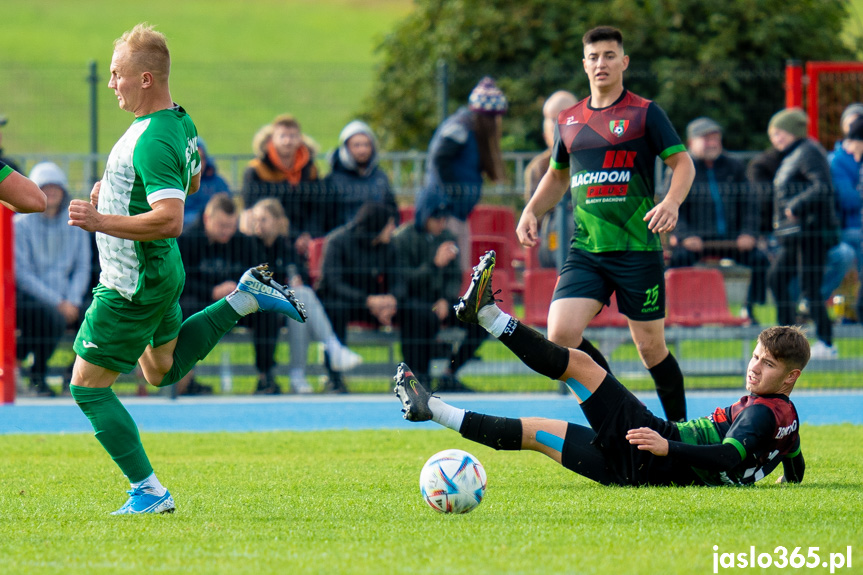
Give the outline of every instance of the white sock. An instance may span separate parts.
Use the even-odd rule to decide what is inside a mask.
[[[465,416],[466,410],[453,407],[447,404],[437,397],[431,397],[428,402],[429,408],[432,413],[432,420],[441,425],[458,432]]]
[[[339,340],[334,334],[323,342],[326,350],[329,354],[333,354],[343,346]]]
[[[147,492],[148,492],[160,497],[166,493],[167,489],[161,484],[153,472],[152,474],[139,483],[131,483],[132,490],[142,486]]]
[[[239,315],[244,316],[257,312],[259,308],[256,298],[252,294],[239,290],[235,290],[224,298]]]
[[[485,329],[493,336],[497,338],[501,336],[512,317],[498,308],[496,304],[491,304],[480,309],[477,315],[479,325]]]

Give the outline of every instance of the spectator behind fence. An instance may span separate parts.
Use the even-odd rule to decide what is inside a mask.
[[[452,208],[452,213],[447,226],[457,235],[462,269],[470,269],[470,237],[467,219],[480,198],[484,175],[494,182],[503,182],[505,178],[503,160],[500,147],[502,116],[507,110],[508,105],[506,97],[491,77],[484,77],[469,95],[468,107],[463,107],[442,122],[435,132],[429,145],[425,182],[416,199],[416,203],[424,203],[426,195],[445,195]]]
[[[772,145],[751,159],[746,168],[746,176],[753,198],[758,204],[758,210],[760,215],[758,225],[759,235],[766,238],[772,238],[773,228],[773,203],[774,199],[773,180],[783,157]]]
[[[444,357],[448,360],[434,390],[439,391],[456,392],[473,391],[456,378],[457,371],[472,358],[486,337],[486,331],[473,324],[462,324],[456,320],[454,306],[460,294],[463,275],[454,234],[445,228],[450,209],[444,197],[425,196],[426,201],[416,205],[415,221],[405,223],[394,233],[393,242],[398,258],[398,272],[402,278],[397,295],[402,352],[406,363],[415,366],[417,378],[431,388],[430,362],[433,357]],[[454,349],[450,344],[444,356],[434,355],[436,336],[445,326],[453,326],[464,330],[464,339]]]
[[[382,203],[388,206],[395,216],[398,212],[395,197],[392,190],[389,178],[379,165],[379,156],[376,139],[370,127],[363,122],[356,120],[349,123],[342,131],[339,137],[339,147],[330,154],[329,161],[332,171],[326,176],[327,192],[331,200],[331,213],[325,225],[327,231],[350,222],[363,204],[370,201]]]
[[[687,127],[687,146],[696,168],[696,176],[686,201],[680,206],[677,227],[670,236],[672,251],[669,267],[689,267],[707,257],[729,258],[752,270],[745,308],[752,323],[757,324],[753,309],[753,304],[766,302],[766,276],[770,264],[767,254],[757,246],[760,219],[759,202],[749,193],[744,164],[725,153],[722,144],[722,130],[719,124],[706,116],[691,121]]]
[[[557,91],[546,100],[543,106],[543,138],[547,149],[532,159],[525,171],[524,199],[527,203],[535,192],[541,179],[549,167],[554,139],[554,133],[559,114],[564,110],[577,104],[577,98],[568,91]],[[574,230],[574,221],[572,217],[571,194],[568,190],[551,214],[544,215],[539,222],[540,230],[539,263],[543,268],[559,268],[558,255],[560,242],[568,242]],[[562,209],[565,228],[563,235],[560,234],[559,213]]]
[[[769,121],[768,134],[772,144],[783,156],[774,179],[774,236],[778,239],[779,250],[769,272],[769,283],[777,303],[777,320],[779,325],[795,325],[797,307],[792,294],[792,280],[799,275],[800,288],[805,299],[804,307],[815,321],[818,341],[812,346],[812,357],[822,359],[834,358],[838,356],[832,340],[832,327],[821,292],[827,251],[839,241],[839,228],[835,210],[835,202],[829,167],[824,150],[815,142],[807,138],[807,117],[803,109],[793,108],[777,112]]]
[[[46,384],[47,364],[65,330],[79,324],[83,300],[90,284],[91,253],[90,238],[85,230],[67,225],[66,209],[70,200],[66,175],[57,165],[45,161],[34,166],[28,177],[46,194],[47,206],[44,212],[39,214],[19,214],[14,217],[17,324],[21,331],[17,349],[19,361],[33,352],[33,363],[30,370],[30,388],[41,396],[54,396],[55,392]],[[63,381],[64,389],[69,381]]]
[[[848,106],[843,112],[840,122],[844,139],[837,142],[833,151],[829,158],[830,162],[832,180],[837,201],[837,210],[840,223],[842,243],[846,244],[852,248],[857,263],[858,285],[863,276],[863,238],[861,216],[863,205],[861,201],[861,157],[859,153],[863,123],[857,122],[863,115],[863,104],[855,103]],[[847,270],[836,269],[828,263],[828,272],[825,278],[825,283],[830,291],[828,295],[841,283]],[[858,321],[863,322],[863,294],[858,289],[858,297],[855,309]]]
[[[217,193],[226,193],[231,196],[230,187],[224,178],[218,173],[216,164],[208,153],[203,139],[199,136],[197,140],[198,150],[201,160],[201,182],[200,187],[196,193],[187,196],[184,211],[184,230],[192,226],[201,215],[208,201]]]
[[[290,113],[276,116],[272,123],[259,130],[253,140],[253,149],[257,157],[251,161],[244,173],[241,194],[245,210],[241,227],[242,233],[253,234],[250,222],[246,221],[250,214],[250,210],[260,199],[273,197],[279,200],[292,226],[292,239],[299,253],[307,255],[309,240],[324,235],[326,215],[331,208],[326,202],[318,187],[318,172],[315,162],[315,149],[301,131],[300,123]]]
[[[290,382],[292,391],[299,393],[310,393],[312,389],[305,376],[309,343],[313,339],[323,343],[333,371],[341,372],[350,370],[362,363],[362,357],[347,348],[334,333],[330,320],[315,292],[309,285],[309,274],[304,258],[297,253],[289,239],[289,223],[280,204],[275,198],[267,198],[259,201],[253,208],[253,214],[255,234],[260,242],[262,253],[278,281],[285,280],[295,292],[298,299],[304,303],[307,316],[305,324],[289,325],[290,365]]]
[[[590,85],[590,96],[559,115],[550,166],[521,215],[516,231],[521,244],[530,249],[538,240],[537,218],[555,207],[569,188],[575,204],[575,232],[549,308],[548,325],[550,340],[585,352],[608,371],[608,360],[582,335],[587,325],[615,295],[620,312],[625,315],[640,358],[650,373],[669,420],[684,420],[686,411],[683,373],[665,342],[665,290],[664,267],[660,234],[673,231],[678,219],[678,208],[686,197],[695,173],[690,156],[663,110],[658,105],[625,89],[623,75],[629,64],[620,30],[603,25],[588,31],[583,38],[583,67]],[[674,171],[666,198],[655,205],[654,182],[657,157]]]
[[[759,231],[768,241],[768,251],[772,254],[778,250],[778,240],[773,234],[774,188],[773,181],[784,156],[772,146],[755,156],[747,166],[746,174],[753,197],[757,199],[761,208]],[[846,272],[853,265],[854,255],[853,248],[844,242],[840,241],[828,250],[820,289],[821,298],[826,301],[841,282]],[[800,285],[799,278],[795,276],[791,282],[789,292],[791,301],[798,301],[800,294]]]
[[[185,317],[229,294],[237,288],[236,278],[241,276],[248,261],[264,261],[257,241],[253,238],[237,232],[238,211],[234,202],[227,194],[221,193],[212,197],[205,207],[201,220],[179,239],[179,245],[186,272],[186,283],[180,302]],[[237,324],[251,329],[258,379],[255,394],[279,394],[281,390],[274,377],[275,354],[279,331],[284,322],[280,314],[251,314]],[[184,381],[179,382],[177,392],[181,395],[196,395],[212,393],[212,387],[201,384],[194,379],[194,371],[190,371]]]
[[[350,223],[334,230],[327,237],[321,272],[316,291],[330,319],[336,336],[342,342],[346,341],[348,322],[357,321],[379,327],[392,327],[397,310],[397,300],[394,294],[398,292],[397,284],[399,280],[395,252],[391,244],[391,237],[395,227],[395,219],[387,205],[372,202],[363,205]],[[348,393],[347,388],[340,374],[332,369],[330,355],[325,352],[325,360],[330,375],[325,390],[336,393]]]

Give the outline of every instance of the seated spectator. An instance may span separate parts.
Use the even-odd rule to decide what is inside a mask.
[[[346,341],[348,322],[357,321],[379,327],[391,327],[397,312],[397,284],[399,280],[396,269],[395,252],[390,243],[392,234],[395,229],[395,219],[388,206],[378,203],[367,203],[362,206],[353,220],[346,225],[332,231],[327,237],[321,272],[316,291],[331,321],[334,333],[340,341]],[[330,355],[325,353],[326,364],[330,370],[326,391],[337,393],[348,393],[347,388],[340,374],[332,369]]]
[[[82,303],[89,286],[91,266],[91,247],[89,234],[81,229],[67,224],[68,216],[66,209],[70,200],[66,175],[56,164],[44,162],[34,166],[28,177],[46,194],[47,206],[43,213],[19,214],[14,217],[16,284],[16,321],[22,333],[17,343],[18,360],[24,359],[29,353],[33,352],[33,363],[30,370],[30,386],[39,396],[54,396],[55,392],[46,384],[47,364],[66,328],[76,327],[81,319]]]
[[[415,367],[416,378],[431,388],[430,366],[436,339],[441,329],[447,326],[464,328],[465,338],[455,349],[450,348],[446,355],[448,359],[442,376],[434,387],[437,391],[460,392],[473,391],[456,378],[457,371],[472,358],[486,337],[486,332],[474,324],[457,322],[453,305],[458,301],[463,277],[455,235],[445,228],[450,210],[443,196],[436,201],[433,196],[426,196],[427,201],[416,206],[415,221],[406,223],[395,232],[393,242],[398,258],[398,272],[402,278],[397,297],[402,351],[405,362]]]
[[[212,197],[206,205],[201,220],[179,238],[178,242],[186,272],[186,281],[180,304],[185,318],[231,293],[237,287],[236,280],[247,270],[249,261],[262,262],[258,244],[254,238],[237,233],[238,211],[234,202],[227,194],[221,193]],[[250,314],[237,324],[251,329],[258,378],[256,394],[279,394],[281,390],[274,377],[275,354],[279,331],[283,322],[281,314]],[[212,393],[212,388],[196,381],[192,372],[178,384],[178,395],[196,395]]]
[[[857,261],[857,282],[863,281],[863,254],[861,254],[861,222],[860,214],[861,204],[860,200],[863,189],[860,170],[863,165],[863,104],[853,104],[860,109],[855,110],[849,122],[843,121],[842,128],[845,138],[841,143],[837,142],[830,166],[834,185],[839,196],[845,196],[839,202],[840,218],[842,222],[842,240],[855,249]],[[858,321],[863,322],[863,290],[858,287],[855,308]],[[856,202],[857,210],[852,209]]]
[[[558,117],[562,111],[577,104],[576,96],[566,91],[557,91],[546,100],[543,106],[543,138],[547,146],[546,150],[533,158],[526,168],[524,178],[525,182],[524,197],[527,203],[535,192],[540,181],[548,169],[554,141],[554,131],[557,125]],[[540,229],[539,264],[545,268],[558,268],[558,254],[561,242],[568,246],[574,230],[574,220],[572,214],[571,192],[568,190],[553,212],[542,217],[539,223]],[[560,234],[560,218],[562,214],[565,225],[564,234]]]
[[[769,271],[768,281],[777,303],[777,318],[779,326],[795,324],[797,306],[791,291],[792,280],[799,275],[800,287],[810,314],[815,321],[818,341],[811,347],[812,358],[829,359],[839,356],[832,342],[832,325],[820,292],[828,250],[839,242],[839,227],[835,212],[835,202],[829,167],[824,150],[807,136],[808,117],[802,109],[794,108],[779,111],[770,120],[768,134],[773,145],[783,156],[774,179],[774,233],[779,245],[777,256]]]
[[[188,229],[199,218],[208,201],[217,193],[224,193],[231,194],[230,187],[223,177],[219,174],[215,163],[208,153],[203,139],[199,136],[197,141],[201,162],[201,180],[199,189],[193,194],[187,195],[184,211],[184,230]]]
[[[241,193],[243,204],[247,211],[261,199],[273,197],[281,203],[287,217],[292,223],[292,238],[299,253],[306,255],[311,238],[324,235],[325,217],[330,208],[317,184],[318,178],[314,148],[306,142],[299,123],[292,115],[285,114],[276,117],[272,123],[258,132],[253,140],[253,147],[257,157],[252,160],[244,173]],[[251,224],[245,223],[245,213],[242,232],[252,234]]]
[[[707,257],[729,258],[752,270],[745,308],[751,321],[757,323],[753,310],[754,303],[763,304],[766,300],[766,277],[770,262],[766,253],[757,246],[760,216],[757,202],[752,201],[743,164],[725,153],[722,144],[722,130],[718,123],[707,117],[694,119],[687,127],[687,146],[696,168],[696,176],[686,200],[680,207],[677,225],[670,237],[672,252],[669,267],[689,267]]]
[[[326,176],[327,192],[332,199],[333,213],[326,225],[327,231],[346,224],[353,218],[364,203],[371,201],[386,204],[396,215],[398,211],[389,178],[378,164],[379,159],[376,138],[367,124],[356,120],[349,123],[342,131],[339,137],[339,147],[330,156],[331,172]]]
[[[861,132],[851,133],[851,129],[859,118],[863,117],[863,104],[857,103],[847,106],[841,117],[841,127],[844,139],[837,142],[829,159],[832,179],[837,201],[837,210],[840,223],[842,243],[846,244],[852,248],[857,264],[858,282],[863,278],[863,252],[860,245],[863,238],[861,216],[863,205],[861,201],[861,157],[859,153]],[[828,297],[839,285],[844,278],[848,268],[835,267],[828,262],[828,272],[825,281]],[[858,291],[858,300],[855,306],[858,321],[863,321],[863,291]]]
[[[330,320],[315,292],[309,285],[308,269],[303,258],[295,250],[289,239],[289,229],[290,225],[279,202],[274,197],[258,201],[253,208],[255,234],[261,245],[261,253],[277,280],[295,291],[297,299],[304,303],[307,316],[306,322],[288,326],[290,350],[290,382],[292,391],[299,393],[310,393],[312,389],[305,376],[309,343],[313,340],[323,342],[333,372],[347,371],[363,363],[362,357],[347,348],[334,333]]]

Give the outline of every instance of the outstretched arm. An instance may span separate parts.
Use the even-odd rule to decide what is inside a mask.
[[[47,201],[46,196],[36,184],[0,161],[0,204],[1,204],[16,212],[23,213],[41,212],[45,210]]]

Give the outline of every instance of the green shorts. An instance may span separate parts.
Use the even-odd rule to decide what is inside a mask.
[[[125,373],[131,372],[148,345],[157,347],[169,342],[177,337],[182,323],[182,313],[178,300],[183,288],[182,282],[175,293],[165,295],[165,299],[149,304],[138,304],[125,299],[115,291],[100,284],[93,290],[94,298],[84,317],[73,346],[75,353],[92,364],[114,371]]]

